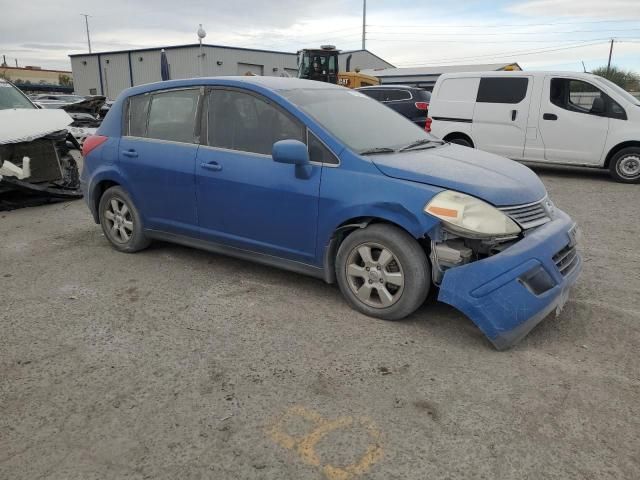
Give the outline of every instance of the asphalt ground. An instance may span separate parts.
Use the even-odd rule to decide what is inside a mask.
[[[415,314],[400,323],[375,320],[352,311],[335,287],[312,278],[162,242],[134,256],[113,251],[81,200],[0,213],[0,479],[331,479],[640,479],[640,187],[613,183],[605,174],[581,170],[537,169],[556,204],[577,220],[583,231],[584,272],[561,315],[549,317],[515,348],[497,353],[474,325],[460,313],[431,299]]]

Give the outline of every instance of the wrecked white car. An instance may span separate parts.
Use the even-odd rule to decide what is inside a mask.
[[[75,159],[71,154],[71,150],[81,148],[68,129],[73,120],[65,110],[40,110],[18,89],[10,82],[0,79],[0,211],[59,199],[80,198],[78,166]]]

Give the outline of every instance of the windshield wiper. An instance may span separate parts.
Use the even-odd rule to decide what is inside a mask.
[[[435,148],[436,145],[439,145],[443,144],[443,142],[429,139],[420,139],[400,149],[399,152],[403,152],[417,147],[420,146],[432,143],[433,143],[437,144],[435,145],[427,148]]]
[[[397,153],[395,152],[397,151],[392,148],[386,147],[375,147],[377,148],[366,149],[359,152],[360,155],[381,154],[390,153]]]

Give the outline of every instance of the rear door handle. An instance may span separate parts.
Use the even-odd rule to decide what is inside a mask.
[[[558,119],[557,114],[545,113],[543,115],[543,119],[546,120],[552,120],[554,121]]]
[[[217,162],[214,161],[210,162],[204,162],[200,164],[201,167],[208,170],[215,171],[221,171],[222,169],[222,165],[221,165]]]
[[[130,150],[124,150],[122,151],[122,155],[132,158],[138,157],[138,152],[132,149],[128,149]]]
[[[517,116],[517,110],[512,110],[511,113],[511,120],[514,121],[516,120]]]

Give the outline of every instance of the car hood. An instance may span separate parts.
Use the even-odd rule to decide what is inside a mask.
[[[515,161],[485,152],[451,144],[447,144],[437,148],[417,150],[394,154],[373,155],[369,157],[382,173],[390,177],[432,185],[465,193],[484,200],[496,206],[505,206],[531,203],[541,200],[546,194],[546,189],[537,175],[527,167]]]

